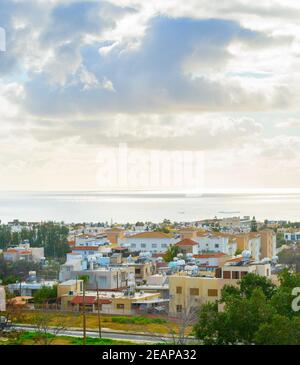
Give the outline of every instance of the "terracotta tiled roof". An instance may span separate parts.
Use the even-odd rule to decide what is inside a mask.
[[[187,238],[188,239],[184,239],[176,243],[176,246],[191,246],[198,245],[198,243],[192,240]]]
[[[156,231],[153,231],[149,232],[144,232],[138,233],[128,237],[129,238],[170,238],[170,234],[169,236],[168,234]]]
[[[77,296],[72,299],[71,304],[83,304],[83,296]],[[91,305],[95,303],[95,299],[97,299],[93,296],[85,296],[85,304]]]
[[[90,246],[75,246],[77,247],[73,247],[72,250],[75,251],[89,250],[90,251],[98,251],[99,249],[98,247]]]

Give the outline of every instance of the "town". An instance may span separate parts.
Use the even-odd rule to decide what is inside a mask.
[[[53,222],[21,222],[17,220],[0,226],[0,276],[1,280],[0,303],[2,336],[14,329],[44,331],[52,333],[53,338],[61,333],[67,333],[70,328],[77,327],[85,344],[88,330],[92,327],[98,331],[100,338],[107,337],[103,328],[115,331],[113,338],[120,338],[120,330],[127,341],[139,342],[138,337],[131,334],[130,329],[143,334],[144,342],[157,343],[161,341],[180,343],[195,339],[195,332],[202,307],[216,304],[218,313],[224,312],[224,294],[228,288],[239,288],[252,278],[254,286],[267,285],[271,288],[281,287],[283,276],[298,277],[300,258],[300,224],[283,221],[257,221],[254,216],[205,219],[193,222],[172,222],[166,218],[162,223],[140,222],[123,224],[93,223],[70,224]],[[46,343],[45,336],[36,337]],[[52,327],[57,329],[55,336]]]

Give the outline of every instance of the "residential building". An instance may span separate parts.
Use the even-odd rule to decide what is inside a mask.
[[[14,262],[21,260],[39,263],[44,257],[44,248],[42,247],[30,247],[30,244],[26,241],[24,242],[19,244],[18,246],[9,248],[5,251],[3,251],[3,256],[5,261],[9,261]]]
[[[57,281],[55,281],[51,280],[51,281],[46,280],[42,280],[40,281],[25,281],[17,283],[9,284],[7,286],[8,291],[13,294],[17,294],[22,297],[33,297],[35,292],[40,289],[44,287],[53,288],[56,284],[57,286]]]
[[[125,265],[119,265],[121,266],[107,267],[98,267],[94,269],[88,269],[84,270],[72,271],[70,276],[73,280],[82,276],[87,276],[88,280],[86,283],[86,288],[92,290],[96,290],[98,285],[98,289],[117,289],[119,290],[127,288],[129,281],[134,278],[135,272],[135,268]]]
[[[189,238],[186,238],[176,243],[175,246],[177,246],[180,253],[187,254],[187,253],[196,254],[198,253],[198,243],[195,241]]]
[[[231,260],[223,265],[223,266],[216,269],[216,273],[214,277],[204,276],[190,275],[185,271],[179,272],[174,275],[169,276],[170,300],[169,306],[170,310],[170,314],[179,314],[183,312],[187,312],[194,309],[199,309],[199,305],[209,302],[213,302],[220,298],[222,288],[226,285],[237,285],[242,277],[248,273],[255,273],[255,274],[271,278],[270,264],[256,264],[251,262],[248,258],[251,253],[247,253],[248,257],[243,257]]]
[[[220,253],[206,253],[193,255],[195,265],[199,266],[199,267],[201,271],[204,270],[209,270],[207,271],[213,270],[213,271],[218,267],[223,266],[224,263],[232,258],[232,256],[227,255],[223,253],[219,252]]]
[[[274,231],[270,229],[266,229],[264,230],[258,231],[261,236],[261,259],[266,258],[272,259],[276,254],[276,235]]]
[[[107,291],[99,290],[97,295],[97,291],[93,291],[87,290],[85,293],[85,307],[87,311],[96,312],[97,308],[98,299],[101,313],[116,314],[127,314],[127,315],[147,312],[156,307],[164,303],[168,303],[168,299],[161,299],[159,293],[150,293],[130,291],[129,290],[121,291]],[[61,283],[58,288],[61,305],[61,310],[72,310],[77,311],[82,310],[83,302],[83,293],[79,290],[74,290],[76,284],[72,283],[71,284]],[[68,290],[71,286],[73,290]]]
[[[118,228],[112,228],[110,229],[106,229],[105,232],[111,244],[116,245],[118,245],[122,239],[123,240],[125,237],[125,233],[124,229]]]
[[[128,263],[127,264],[128,266],[133,268],[134,270],[135,277],[135,281],[137,284],[144,283],[147,281],[149,277],[155,273],[156,268],[155,264],[151,261],[146,261],[141,259],[134,262]]]
[[[165,299],[169,299],[169,282],[168,284],[169,278],[170,277],[164,274],[155,274],[150,276],[149,276],[146,283],[142,285],[140,285],[136,287],[136,291],[142,291],[148,293],[159,293],[161,298]]]
[[[80,246],[87,247],[97,247],[107,245],[109,245],[110,242],[109,242],[107,234],[103,233],[102,234],[94,235],[88,234],[84,234],[76,236],[75,237],[75,247],[82,247]]]
[[[285,241],[300,241],[300,232],[298,231],[294,232],[284,232],[284,237]]]
[[[128,247],[130,251],[157,252],[165,252],[171,244],[175,244],[175,239],[171,235],[160,232],[152,231],[150,232],[144,232],[135,234],[127,237],[121,241],[121,246]]]
[[[195,240],[198,244],[198,253],[211,252],[221,252],[231,256],[235,255],[237,248],[237,244],[236,239],[227,234],[219,232],[207,232],[203,233],[201,232],[197,232],[197,236]]]

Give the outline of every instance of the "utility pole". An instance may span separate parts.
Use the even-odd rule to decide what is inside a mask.
[[[86,345],[86,315],[85,298],[85,280],[83,280],[83,345]]]
[[[97,307],[98,321],[99,337],[101,340],[102,336],[102,332],[101,317],[99,303],[99,293],[98,282],[96,283],[97,287]]]

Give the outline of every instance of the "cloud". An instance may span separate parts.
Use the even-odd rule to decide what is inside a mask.
[[[168,0],[147,1],[129,0],[54,0],[45,2],[41,0],[1,0],[0,25],[5,28],[7,35],[7,52],[0,54],[0,135],[2,150],[0,165],[2,186],[19,186],[23,184],[15,176],[22,176],[29,187],[36,175],[40,184],[49,188],[53,185],[67,187],[75,181],[85,189],[84,182],[74,171],[84,171],[86,176],[91,176],[96,168],[94,159],[98,152],[125,142],[132,149],[166,151],[199,150],[206,154],[211,183],[241,184],[250,182],[254,185],[263,183],[264,179],[269,183],[299,183],[299,159],[298,155],[299,143],[297,114],[299,102],[300,7],[293,1],[287,1],[284,6],[263,0],[258,5],[248,1]],[[285,112],[283,120],[279,121],[278,110]],[[73,178],[67,180],[65,171]]]
[[[231,44],[238,41],[252,47],[253,42],[264,45],[269,41],[263,34],[242,28],[238,23],[219,19],[201,20],[178,18],[157,17],[151,20],[139,48],[127,49],[127,43],[113,43],[109,45],[97,42],[76,47],[76,41],[79,31],[65,44],[57,49],[42,71],[33,75],[25,84],[26,98],[24,106],[31,113],[41,115],[46,114],[59,115],[66,114],[96,114],[100,112],[136,113],[147,112],[154,110],[163,112],[172,110],[189,111],[246,110],[250,108],[265,109],[283,105],[277,94],[281,94],[280,85],[274,85],[267,96],[256,90],[246,90],[240,81],[233,78],[215,78],[215,72],[224,70],[233,55],[227,50]],[[97,80],[107,80],[101,90],[93,88],[79,88],[78,84],[82,81],[82,68]]]

